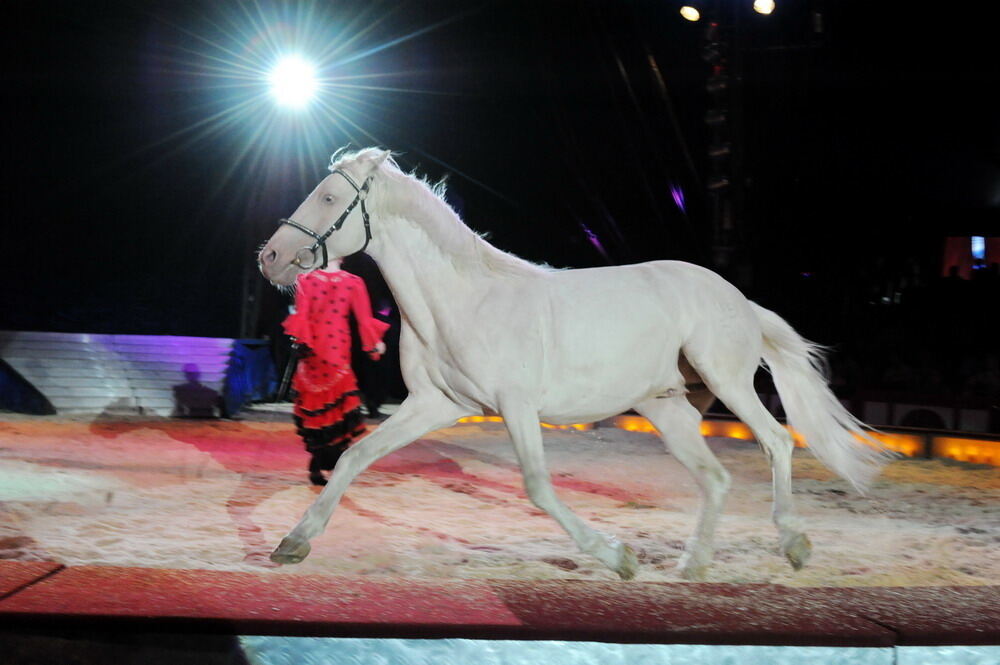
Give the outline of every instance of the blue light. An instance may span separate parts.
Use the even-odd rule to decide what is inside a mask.
[[[973,259],[985,260],[985,237],[981,236],[971,236],[971,251]]]

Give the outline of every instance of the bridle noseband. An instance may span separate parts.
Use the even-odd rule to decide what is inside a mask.
[[[365,200],[369,192],[371,182],[374,174],[368,177],[360,187],[356,183],[346,172],[340,169],[333,169],[331,174],[339,174],[356,190],[356,195],[352,201],[333,224],[321,235],[289,218],[283,218],[279,220],[279,225],[289,225],[317,240],[310,247],[299,250],[291,263],[305,269],[312,268],[315,262],[317,249],[322,250],[322,264],[318,269],[325,269],[328,264],[328,254],[325,242],[332,233],[339,230],[355,207],[360,203],[363,221],[366,235],[364,244],[359,252],[366,249],[372,237],[371,232],[369,215],[365,205]],[[308,265],[304,265],[302,253],[307,251],[311,254],[312,259]]]

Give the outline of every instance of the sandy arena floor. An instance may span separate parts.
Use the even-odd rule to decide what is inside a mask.
[[[266,556],[318,493],[306,483],[306,455],[283,414],[251,409],[236,421],[186,421],[167,419],[36,417],[0,412],[0,559],[127,566],[255,571],[274,567]],[[815,550],[811,563],[796,574],[777,552],[776,533],[770,521],[770,473],[765,459],[754,444],[730,439],[710,439],[712,447],[733,476],[733,487],[717,538],[717,559],[707,581],[815,586],[875,586],[986,585],[1000,583],[1000,469],[942,460],[905,460],[891,463],[868,497],[858,497],[803,450],[795,451],[795,495]],[[386,575],[431,578],[618,579],[594,560],[578,552],[567,534],[526,500],[514,456],[501,424],[464,424],[435,432],[376,464],[357,480],[305,563],[280,569],[290,574]],[[589,523],[630,543],[640,554],[639,581],[681,581],[674,567],[694,523],[697,498],[693,481],[652,435],[605,428],[587,432],[545,431],[550,466],[560,497]]]

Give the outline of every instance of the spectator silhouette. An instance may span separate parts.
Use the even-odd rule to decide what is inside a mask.
[[[220,393],[200,382],[201,373],[197,363],[188,363],[183,366],[183,372],[187,382],[173,386],[175,405],[173,415],[177,417],[200,418],[215,418],[222,414],[222,401]]]

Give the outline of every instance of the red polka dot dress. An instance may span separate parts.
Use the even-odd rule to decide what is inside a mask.
[[[317,270],[299,276],[296,286],[295,311],[284,322],[284,330],[304,348],[291,384],[296,394],[293,412],[298,432],[321,468],[331,469],[345,446],[365,432],[361,411],[361,401],[356,379],[351,367],[351,336],[348,316],[353,313],[357,324],[363,349],[375,358],[375,348],[390,325],[373,317],[367,290],[361,277],[342,271],[329,272]],[[325,455],[329,463],[322,462]]]

